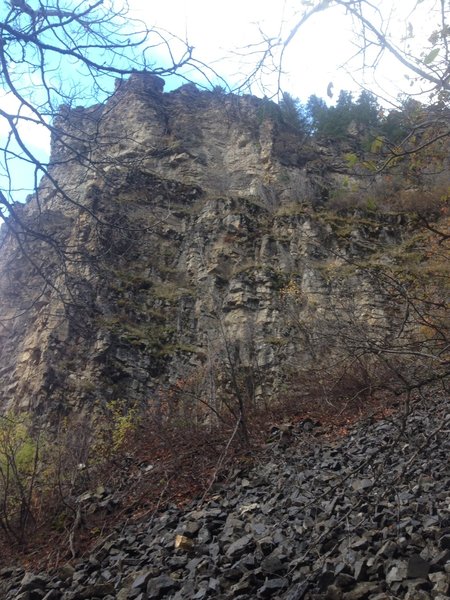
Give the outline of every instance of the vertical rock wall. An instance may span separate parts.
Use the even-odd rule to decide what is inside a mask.
[[[354,219],[344,234],[322,211],[313,209],[337,176],[334,161],[309,145],[260,99],[200,91],[190,84],[165,95],[162,80],[148,74],[136,74],[122,84],[103,106],[62,111],[56,123],[60,133],[53,138],[51,176],[42,180],[38,195],[17,210],[21,220],[11,218],[8,227],[3,227],[0,264],[1,346],[1,409],[21,408],[40,413],[67,413],[74,409],[88,409],[113,399],[135,402],[151,402],[170,387],[214,366],[216,374],[230,358],[253,375],[254,398],[269,397],[282,380],[283,367],[312,359],[292,334],[293,320],[320,315],[320,306],[329,302],[338,288],[327,279],[327,268],[344,266],[348,257],[368,254],[381,236],[392,235],[392,244],[399,237],[392,225]],[[356,304],[364,312],[373,300],[375,290],[357,274],[353,276]],[[295,304],[296,315],[287,309],[285,289],[293,285],[303,299]]]

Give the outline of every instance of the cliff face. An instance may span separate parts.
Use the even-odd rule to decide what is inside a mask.
[[[363,269],[348,269],[349,261],[367,259],[382,245],[395,245],[402,239],[394,217],[375,221],[356,215],[344,222],[320,209],[321,204],[342,176],[342,163],[322,149],[312,147],[259,99],[199,91],[191,84],[165,94],[161,79],[138,73],[120,86],[105,105],[61,111],[53,143],[51,176],[42,181],[38,195],[30,199],[3,230],[0,287],[1,313],[1,407],[30,408],[37,413],[64,412],[113,400],[157,403],[171,388],[190,385],[216,403],[230,367],[239,368],[241,383],[254,401],[270,398],[273,388],[280,389],[286,373],[316,360],[299,332],[304,324],[320,321],[324,309],[345,299],[362,323],[387,318],[380,311],[381,295]]]

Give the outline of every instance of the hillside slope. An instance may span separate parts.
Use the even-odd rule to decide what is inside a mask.
[[[229,599],[279,598],[284,600],[341,599],[345,600],[406,598],[411,600],[442,599],[450,596],[450,464],[450,415],[448,401],[437,392],[385,420],[361,422],[342,438],[329,440],[309,422],[299,423],[288,440],[274,441],[260,458],[260,463],[251,468],[239,470],[224,484],[216,483],[206,500],[197,499],[183,510],[173,507],[134,524],[123,523],[88,555],[72,561],[51,573],[34,573],[11,567],[0,571],[0,589],[5,600],[52,599],[76,600],[98,598],[127,600],[212,598]]]

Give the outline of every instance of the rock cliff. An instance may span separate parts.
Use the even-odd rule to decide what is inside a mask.
[[[393,214],[371,218],[357,211],[343,218],[324,210],[328,197],[349,184],[357,189],[360,183],[346,173],[345,161],[335,152],[315,146],[287,123],[273,104],[250,96],[238,97],[217,92],[200,91],[190,84],[165,94],[161,80],[143,72],[118,85],[114,94],[101,106],[62,109],[54,127],[51,169],[37,191],[2,230],[0,295],[1,313],[1,409],[20,408],[39,413],[65,414],[75,408],[89,409],[112,400],[156,405],[171,388],[196,384],[212,403],[221,401],[218,389],[227,389],[226,372],[239,369],[239,383],[253,402],[263,401],[283,385],[288,374],[318,359],[305,343],[304,324],[322,321],[325,309],[345,303],[362,328],[389,318],[381,309],[383,294],[362,266],[382,248],[400,248],[405,235],[401,219]]]

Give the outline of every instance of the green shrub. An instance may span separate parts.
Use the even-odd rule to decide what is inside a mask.
[[[41,442],[39,434],[33,435],[30,431],[29,422],[24,416],[6,415],[0,418],[0,526],[10,539],[13,539],[22,543],[29,524],[35,521],[33,500],[41,466],[40,456]]]

